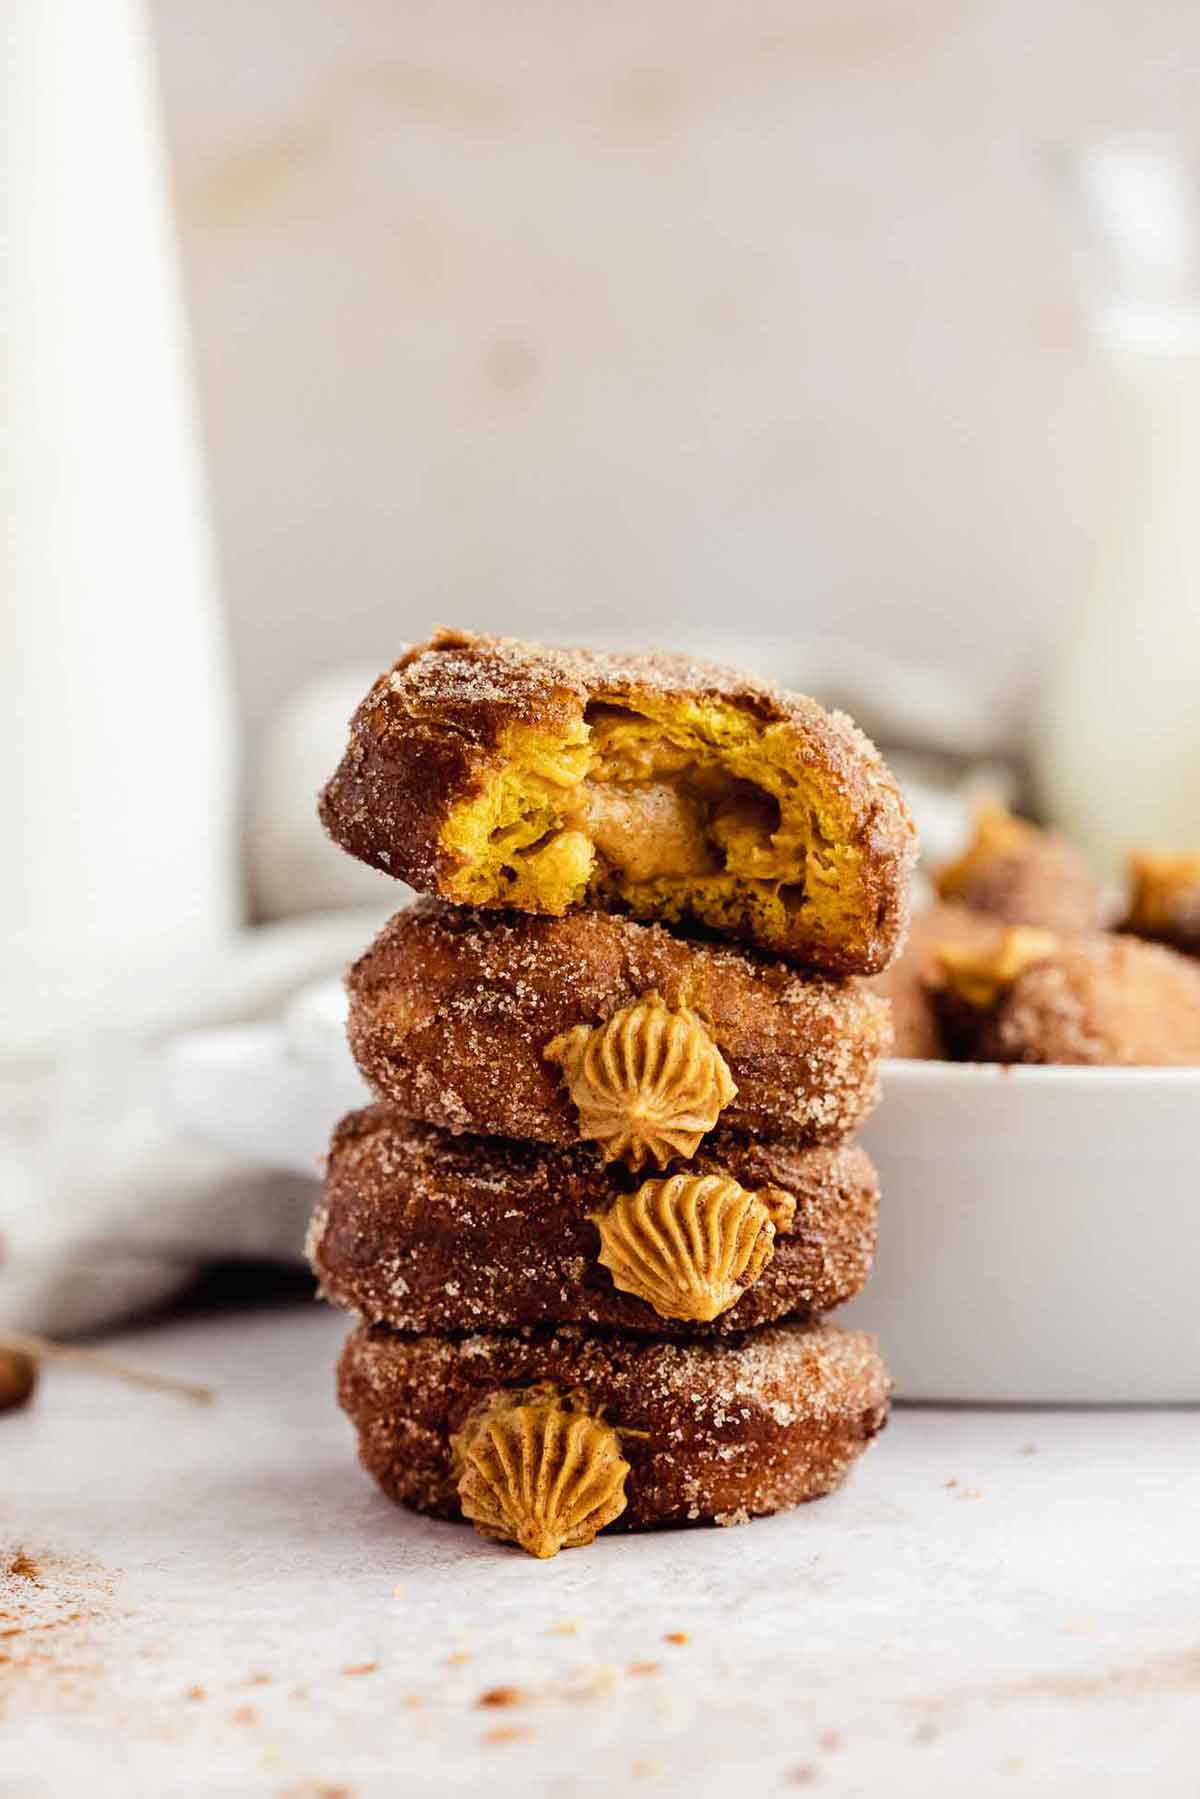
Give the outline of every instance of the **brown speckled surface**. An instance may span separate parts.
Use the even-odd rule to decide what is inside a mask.
[[[575,1393],[617,1429],[647,1434],[623,1436],[622,1449],[632,1468],[627,1483],[628,1507],[612,1529],[706,1522],[730,1523],[791,1507],[834,1490],[886,1420],[890,1382],[872,1338],[820,1324],[776,1326],[721,1344],[680,1344],[615,1335],[588,1335],[574,1328],[465,1337],[407,1336],[360,1325],[343,1350],[338,1377],[339,1401],[358,1429],[362,1464],[390,1497],[439,1516],[459,1516],[458,1498],[450,1471],[450,1436],[488,1393],[545,1381]]]
[[[1200,1066],[1200,967],[1173,950],[1118,936],[1099,935],[1061,942],[1051,953],[1025,970],[991,1010],[979,1016],[969,1052],[973,1060],[1078,1065]]]
[[[565,1144],[578,1140],[577,1116],[558,1069],[541,1053],[552,1037],[580,1023],[595,1024],[654,989],[669,1006],[687,1005],[701,1016],[726,1060],[739,1092],[720,1122],[740,1130],[810,1141],[839,1139],[856,1128],[878,1097],[877,1064],[892,1042],[888,1009],[863,983],[806,977],[760,955],[710,943],[688,942],[658,926],[592,912],[554,918],[476,911],[427,900],[396,916],[350,972],[349,1039],[358,1064],[376,1094],[407,1115],[453,1129]]]
[[[547,1322],[577,1322],[670,1336],[726,1335],[797,1313],[828,1310],[855,1295],[867,1278],[874,1250],[878,1205],[877,1177],[868,1157],[855,1147],[805,1149],[718,1134],[689,1167],[700,1173],[727,1172],[747,1188],[782,1187],[798,1200],[793,1229],[775,1238],[774,1254],[760,1278],[730,1310],[708,1325],[661,1319],[645,1301],[617,1290],[596,1259],[600,1239],[587,1214],[608,1207],[621,1189],[620,1179],[589,1146],[556,1150],[527,1143],[460,1137],[405,1121],[381,1106],[350,1115],[334,1135],[324,1197],[310,1229],[310,1255],[328,1299],[401,1330],[459,1331]]]
[[[918,1059],[946,1059],[950,1054],[930,984],[938,972],[938,950],[946,943],[984,952],[994,946],[1004,934],[1002,921],[954,901],[935,900],[915,913],[908,938],[900,957],[886,970],[868,983],[875,993],[891,1002],[895,1056]]]
[[[978,861],[962,879],[945,886],[956,864],[934,876],[945,900],[956,901],[997,922],[1016,925],[1025,924],[1065,934],[1096,931],[1103,921],[1103,891],[1081,852],[1058,831],[1038,827],[1023,819],[1012,819],[1021,840],[990,854],[979,854]]]

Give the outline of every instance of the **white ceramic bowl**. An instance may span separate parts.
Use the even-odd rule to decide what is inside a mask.
[[[300,992],[279,1021],[197,1031],[178,1037],[167,1049],[161,1101],[180,1131],[266,1166],[316,1178],[320,1174],[334,1125],[347,1111],[370,1103],[371,1095],[352,1060],[345,1038],[347,1000],[340,981],[323,981]]]
[[[880,1168],[883,1186],[882,1226],[875,1272],[865,1293],[837,1318],[877,1330],[904,1399],[982,1402],[1200,1402],[1200,1070],[1031,1068],[897,1061],[884,1065],[884,1103],[865,1128],[864,1141]],[[336,1118],[369,1097],[344,1045],[344,995],[330,982],[301,995],[279,1025],[204,1032],[179,1040],[168,1057],[166,1103],[182,1128],[272,1166],[315,1175]]]
[[[878,1331],[902,1397],[935,1400],[1140,1403],[1200,1401],[1200,1069],[1026,1067],[897,1061],[884,1066],[884,1102],[862,1134],[882,1176],[882,1220],[875,1272],[865,1293],[838,1317]]]

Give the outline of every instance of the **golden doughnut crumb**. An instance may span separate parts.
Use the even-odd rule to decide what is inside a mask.
[[[621,1160],[635,1172],[649,1160],[664,1169],[674,1157],[691,1158],[737,1092],[728,1066],[700,1017],[685,1005],[673,1010],[653,991],[596,1026],[579,1025],[551,1040],[543,1057],[559,1065],[578,1114],[580,1137],[597,1142],[606,1161]]]
[[[997,943],[987,949],[953,943],[944,944],[936,955],[946,983],[956,995],[968,1005],[979,1010],[990,1008],[1027,968],[1051,955],[1058,945],[1054,933],[1031,927],[1015,927],[1004,932]]]
[[[550,1387],[495,1393],[472,1413],[450,1441],[461,1509],[484,1537],[515,1543],[538,1559],[550,1559],[563,1548],[584,1546],[626,1509],[624,1486],[629,1471],[617,1432]]]
[[[599,687],[585,717],[566,724],[559,735],[518,722],[507,730],[500,770],[480,796],[470,795],[449,812],[439,846],[457,868],[442,889],[446,897],[467,905],[500,905],[559,915],[583,901],[624,904],[638,917],[677,920],[692,916],[716,929],[743,934],[750,915],[754,939],[768,947],[788,948],[799,912],[819,940],[846,941],[862,929],[854,911],[862,904],[864,850],[855,842],[851,811],[778,726],[770,727],[724,699],[640,695],[637,709],[624,703],[624,693]]]
[[[602,1239],[599,1259],[619,1289],[644,1300],[662,1317],[709,1322],[737,1303],[744,1291],[759,1279],[773,1255],[776,1230],[791,1227],[796,1201],[779,1189],[769,1189],[769,1200],[726,1177],[676,1175],[664,1180],[648,1180],[633,1194],[621,1196],[607,1212],[591,1215]]]
[[[321,797],[321,818],[341,847],[423,891],[462,906],[560,916],[581,906],[707,929],[830,974],[877,972],[891,960],[903,936],[917,835],[904,801],[877,752],[847,718],[739,672],[675,656],[624,656],[443,631],[405,654],[374,686],[354,716],[345,756]]]

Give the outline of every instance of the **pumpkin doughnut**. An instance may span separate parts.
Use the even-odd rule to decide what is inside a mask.
[[[1057,939],[1052,934],[1026,927],[1003,932],[993,947],[981,953],[952,944],[943,950],[932,990],[953,1053],[966,1059],[1007,1063],[1104,1065],[1200,1065],[1200,971],[1191,960],[1166,948],[1113,934]]]
[[[1200,852],[1179,853],[1144,850],[1134,853],[1129,860],[1130,896],[1128,913],[1120,928],[1138,937],[1163,944],[1194,957],[1200,957]]]
[[[358,1431],[361,1463],[389,1497],[443,1518],[471,1517],[483,1534],[546,1555],[591,1541],[597,1530],[711,1522],[732,1524],[785,1509],[834,1490],[886,1420],[891,1383],[871,1337],[817,1323],[779,1326],[721,1343],[677,1343],[618,1334],[592,1336],[573,1328],[466,1337],[410,1336],[361,1325],[348,1339],[339,1364],[339,1400]]]
[[[375,1094],[407,1115],[445,1128],[560,1144],[593,1140],[605,1156],[636,1168],[690,1155],[717,1122],[744,1132],[811,1142],[842,1138],[855,1128],[878,1099],[878,1063],[892,1042],[888,1007],[861,983],[802,977],[784,965],[722,945],[683,941],[661,927],[594,912],[558,919],[470,910],[426,900],[395,917],[349,974],[349,1038],[357,1063]]]
[[[868,1279],[875,1243],[878,1203],[877,1174],[864,1152],[854,1147],[795,1148],[719,1133],[696,1159],[667,1177],[615,1176],[589,1146],[557,1149],[520,1142],[457,1136],[408,1121],[379,1105],[348,1115],[333,1136],[324,1191],[309,1234],[309,1255],[326,1297],[370,1320],[408,1331],[456,1332],[547,1323],[582,1323],[664,1336],[728,1334],[792,1315],[826,1311],[854,1296]]]
[[[701,928],[829,973],[876,972],[888,963],[902,939],[917,836],[904,801],[877,752],[848,719],[740,673],[672,655],[634,656],[563,650],[446,630],[404,656],[370,691],[352,720],[348,749],[321,798],[321,816],[332,837],[351,854],[451,903],[559,916],[582,905]]]
[[[973,838],[962,854],[935,874],[935,884],[941,899],[957,902],[1002,923],[1033,926],[1067,934],[1098,930],[1102,921],[1102,893],[1080,852],[1061,835],[1008,812],[1001,804],[985,800],[976,809]]]
[[[898,1058],[945,1060],[950,1054],[934,991],[940,979],[939,953],[948,945],[984,953],[995,948],[1006,930],[1000,920],[956,902],[935,900],[914,913],[911,929],[902,953],[888,969],[868,982],[873,993],[891,1002],[894,1043],[891,1053]]]

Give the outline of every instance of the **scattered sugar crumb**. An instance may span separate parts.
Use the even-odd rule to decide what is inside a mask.
[[[356,1677],[370,1674],[378,1671],[379,1665],[378,1660],[374,1660],[344,1667],[341,1671],[343,1676]]]
[[[665,1633],[663,1641],[676,1645],[686,1645],[689,1641],[689,1634],[684,1631],[675,1630]]]
[[[526,1690],[514,1685],[501,1685],[484,1691],[476,1702],[479,1707],[511,1707],[531,1703],[532,1695]]]
[[[495,1728],[486,1732],[482,1740],[485,1745],[499,1745],[532,1738],[536,1733],[528,1726],[511,1725]]]

